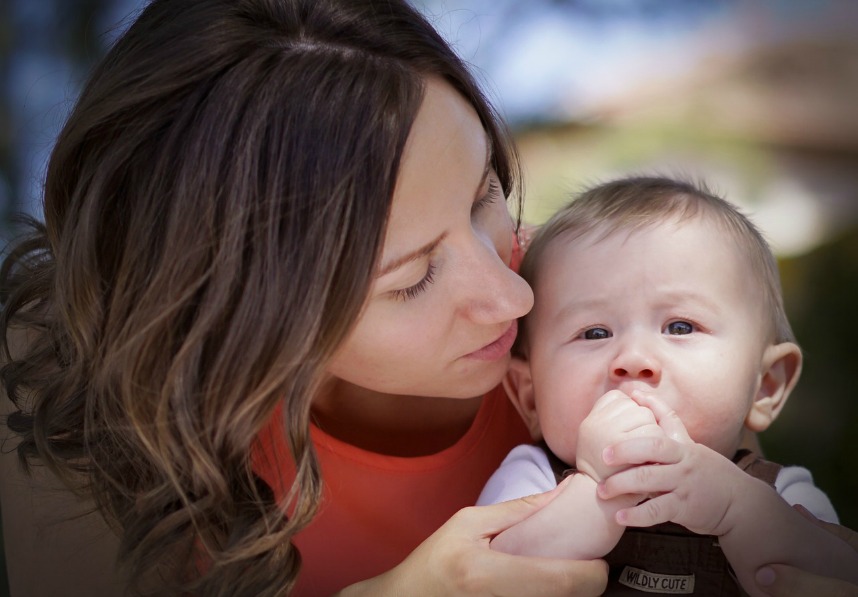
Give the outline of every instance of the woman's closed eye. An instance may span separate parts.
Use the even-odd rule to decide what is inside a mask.
[[[493,174],[488,181],[488,189],[485,195],[484,195],[473,203],[471,209],[472,216],[476,215],[484,208],[495,202],[502,197],[502,192],[500,184],[497,178]]]
[[[415,298],[425,292],[429,285],[433,283],[437,272],[437,266],[431,259],[428,264],[426,273],[420,281],[413,285],[406,288],[392,290],[389,295],[396,300],[403,301],[407,301]],[[471,216],[473,217],[477,215],[487,207],[496,202],[503,197],[502,189],[496,175],[492,175],[488,180],[488,187],[486,193],[472,204],[471,209]]]
[[[429,261],[426,273],[420,281],[409,287],[391,291],[391,295],[395,300],[405,301],[413,299],[417,297],[427,289],[428,285],[434,283],[434,276],[436,272],[436,265],[431,261]]]

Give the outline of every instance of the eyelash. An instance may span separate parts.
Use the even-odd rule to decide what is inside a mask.
[[[397,300],[406,301],[415,298],[425,291],[429,284],[434,283],[434,276],[436,272],[436,266],[431,262],[430,262],[425,276],[418,282],[412,286],[407,288],[392,291],[393,298]]]
[[[487,194],[472,204],[471,212],[472,214],[493,203],[499,199],[501,195],[501,190],[499,182],[496,178],[493,177],[489,179]]]
[[[426,290],[429,284],[433,284],[436,271],[436,265],[430,261],[426,274],[419,282],[408,288],[395,290],[392,293],[393,298],[397,300],[404,301],[414,299]],[[473,203],[471,210],[472,214],[493,203],[501,196],[501,190],[500,185],[497,179],[491,178],[488,184],[488,190],[485,196]]]

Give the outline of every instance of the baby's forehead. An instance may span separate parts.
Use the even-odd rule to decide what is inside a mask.
[[[558,231],[543,245],[535,263],[535,274],[531,281],[537,293],[546,280],[559,273],[558,267],[567,271],[593,267],[590,262],[594,255],[600,255],[602,265],[606,254],[610,263],[616,253],[615,267],[623,268],[627,260],[639,254],[641,237],[646,237],[643,247],[661,246],[658,250],[670,253],[674,250],[686,253],[689,268],[695,268],[702,258],[704,263],[708,257],[717,255],[720,263],[732,263],[730,277],[738,275],[749,285],[755,285],[760,276],[747,244],[737,233],[718,219],[702,212],[687,216],[672,214],[665,217],[629,220],[608,220]]]
[[[712,229],[716,234],[706,236],[706,242],[732,247],[736,247],[738,243],[732,231],[719,220],[702,212],[698,212],[692,215],[672,214],[658,217],[614,218],[598,221],[584,221],[579,224],[573,224],[563,230],[558,231],[546,244],[546,253],[553,252],[555,257],[559,253],[587,246],[593,246],[609,240],[618,240],[620,245],[631,239],[640,235],[666,235],[670,232],[689,226],[702,227]]]
[[[570,240],[577,238],[585,238],[591,242],[595,242],[619,235],[627,237],[639,233],[651,233],[666,229],[671,230],[691,225],[713,228],[720,231],[728,232],[727,228],[719,217],[713,211],[703,208],[693,211],[677,211],[665,213],[644,213],[619,214],[605,219],[583,220],[577,225],[573,223],[568,232]]]

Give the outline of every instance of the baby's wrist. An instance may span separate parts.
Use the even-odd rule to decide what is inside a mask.
[[[575,465],[578,471],[586,474],[597,482],[601,482],[611,474],[611,469],[605,463],[602,458],[602,453],[606,444],[599,441],[595,441],[595,437],[590,441],[582,441],[587,436],[579,436],[579,440],[576,452],[576,458]]]
[[[585,474],[591,478],[597,483],[601,482],[619,470],[620,469],[615,470],[602,462],[595,463],[591,459],[585,458],[576,459],[576,469],[581,473]]]

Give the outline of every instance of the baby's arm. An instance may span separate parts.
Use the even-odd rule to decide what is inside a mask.
[[[668,521],[680,524],[696,533],[716,535],[743,588],[752,595],[764,595],[757,587],[753,576],[760,566],[773,563],[787,564],[818,574],[858,582],[854,553],[847,544],[812,523],[795,510],[767,484],[748,475],[723,456],[705,446],[691,442],[677,418],[661,404],[641,396],[640,401],[653,410],[671,439],[633,440],[618,444],[606,454],[607,464],[627,466],[640,463],[653,463],[626,470],[610,478],[600,487],[599,494],[606,498],[634,491],[658,496],[644,503],[617,512],[618,521],[629,526],[649,526]]]
[[[491,549],[517,555],[588,560],[603,557],[619,540],[624,528],[616,523],[616,511],[632,506],[640,499],[633,496],[619,496],[609,500],[598,499],[596,492],[597,482],[585,474],[577,473],[562,482],[557,496],[547,505],[523,521],[497,535],[491,542]]]
[[[600,398],[579,429],[577,448],[577,466],[580,472],[563,481],[558,495],[547,505],[525,520],[497,535],[491,542],[492,549],[514,554],[549,557],[559,557],[583,560],[602,557],[615,546],[625,529],[616,522],[616,512],[640,502],[641,495],[620,495],[608,500],[599,499],[596,492],[597,482],[615,469],[609,469],[602,464],[601,453],[607,445],[633,437],[663,435],[652,413],[620,392],[612,391]]]

